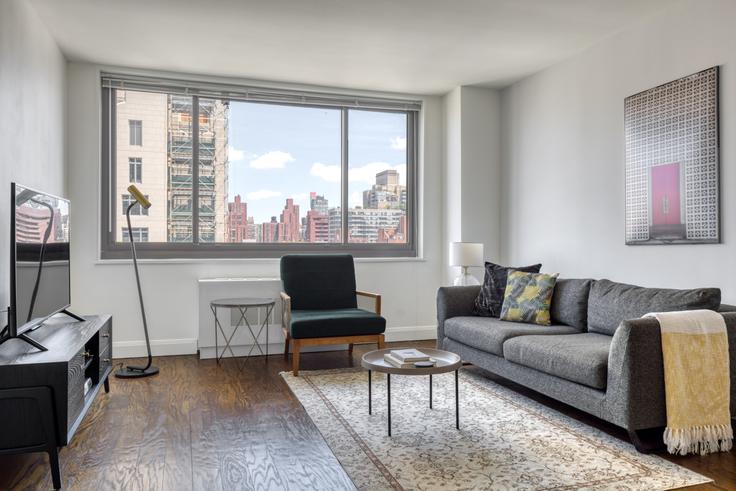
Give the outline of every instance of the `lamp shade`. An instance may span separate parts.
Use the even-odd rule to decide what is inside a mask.
[[[456,242],[450,242],[450,266],[462,266],[466,267],[483,265],[483,243]]]

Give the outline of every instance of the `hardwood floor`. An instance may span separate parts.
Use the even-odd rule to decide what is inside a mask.
[[[63,489],[187,490],[234,489],[354,489],[352,483],[297,400],[278,374],[291,366],[282,355],[248,359],[243,371],[238,371],[237,360],[225,360],[219,368],[213,360],[201,360],[192,355],[156,358],[155,364],[162,370],[159,376],[137,380],[111,379],[111,394],[100,394],[71,444],[60,452]],[[51,489],[51,478],[45,454],[0,456],[0,489]],[[701,486],[696,489],[736,489],[736,451],[702,457],[663,457],[715,479],[715,485]],[[374,345],[356,346],[352,355],[345,351],[302,354],[302,370],[357,366],[362,355]],[[494,376],[497,381],[575,418],[597,427],[619,438],[627,439],[624,431],[574,409]],[[413,343],[420,346],[434,346],[434,341]]]

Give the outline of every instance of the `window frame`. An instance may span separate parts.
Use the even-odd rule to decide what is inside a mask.
[[[143,161],[142,157],[128,157],[129,172],[129,176],[132,175],[136,178],[134,179],[129,179],[131,183],[138,184],[142,184],[142,179]]]
[[[128,119],[129,131],[129,146],[143,147],[143,133],[142,120],[138,120]],[[135,122],[138,125],[134,125]]]
[[[420,105],[418,110],[401,109],[397,107],[356,106],[313,103],[286,102],[279,100],[254,100],[228,91],[226,100],[266,104],[337,109],[341,110],[341,193],[342,243],[223,243],[199,242],[198,207],[193,207],[192,221],[193,243],[163,242],[136,242],[138,257],[146,259],[228,259],[277,258],[285,254],[302,253],[350,253],[356,257],[377,258],[416,258],[418,251],[419,218],[419,122],[422,103],[415,101],[404,101]],[[348,122],[350,109],[405,114],[407,146],[406,152],[407,222],[407,239],[405,243],[380,244],[350,243],[347,232],[348,226],[349,195],[348,190]],[[102,109],[101,154],[101,236],[100,259],[126,259],[130,257],[130,244],[114,240],[116,227],[121,225],[116,200],[110,198],[116,195],[116,134],[116,89],[121,87],[106,86],[104,73],[101,88]],[[193,163],[192,182],[199,182],[198,114],[193,114],[192,121],[194,136],[192,158]],[[152,87],[149,92],[173,94],[166,86]],[[193,108],[199,108],[199,95],[191,95]],[[192,203],[198,202],[198,186],[193,186]],[[133,91],[146,90],[136,87],[128,87]],[[153,206],[167,206],[167,203],[154,203]],[[341,95],[342,100],[351,100],[350,96]],[[295,91],[286,91],[287,94],[302,94]],[[208,94],[203,99],[217,98]],[[403,101],[391,100],[395,105]]]
[[[145,226],[143,227],[132,227],[133,237],[134,235],[134,241],[136,244],[136,249],[138,248],[138,244],[143,244],[148,242],[150,235],[149,227]],[[125,236],[129,233],[127,226],[123,226],[121,229],[123,238],[122,241],[128,243],[130,238]],[[145,232],[146,241],[136,239],[136,231],[138,234],[139,238],[143,238],[143,233]]]

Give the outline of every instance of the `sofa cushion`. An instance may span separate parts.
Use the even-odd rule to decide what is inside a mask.
[[[520,267],[509,267],[503,266],[489,262],[485,262],[485,274],[483,283],[474,305],[473,314],[480,316],[493,317],[499,318],[504,298],[508,274],[509,271],[514,270],[531,273],[539,273],[542,264]]]
[[[613,335],[620,323],[624,320],[636,319],[650,312],[660,312],[703,309],[717,310],[720,305],[721,293],[719,288],[705,288],[686,290],[651,288],[647,288],[604,280],[596,280],[591,287],[588,304],[588,331]]]
[[[291,337],[296,339],[307,338],[362,335],[379,334],[385,332],[386,320],[382,317],[372,312],[357,308],[347,308],[345,309],[323,310],[293,310],[291,314],[290,333]]]
[[[526,323],[530,323],[547,326],[551,325],[550,312],[550,305],[558,274],[527,273],[519,271],[510,271],[500,317],[503,320]]]
[[[576,328],[580,331],[585,331],[587,327],[587,322],[588,300],[593,279],[566,279],[558,278],[555,287],[550,308],[551,318],[553,323],[565,324]]]
[[[572,333],[577,333],[576,329],[569,326],[560,325],[544,326],[503,321],[495,318],[471,316],[451,318],[445,321],[444,328],[445,336],[474,348],[503,357],[503,345],[505,341],[516,336],[533,335],[548,335]]]
[[[506,341],[503,346],[504,357],[509,361],[567,380],[598,389],[606,389],[608,357],[612,337],[607,335],[592,333],[578,333],[563,335],[539,336],[535,335],[515,337]]]

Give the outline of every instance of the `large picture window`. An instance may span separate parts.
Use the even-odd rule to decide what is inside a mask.
[[[273,257],[292,252],[350,252],[357,256],[416,256],[416,164],[418,102],[201,84],[171,80],[103,75],[103,201],[102,258],[127,257],[124,209],[130,203],[126,188],[134,182],[154,205],[145,211],[134,208],[131,225],[147,233],[138,253],[143,257]],[[146,161],[146,179],[142,179],[142,161]]]

